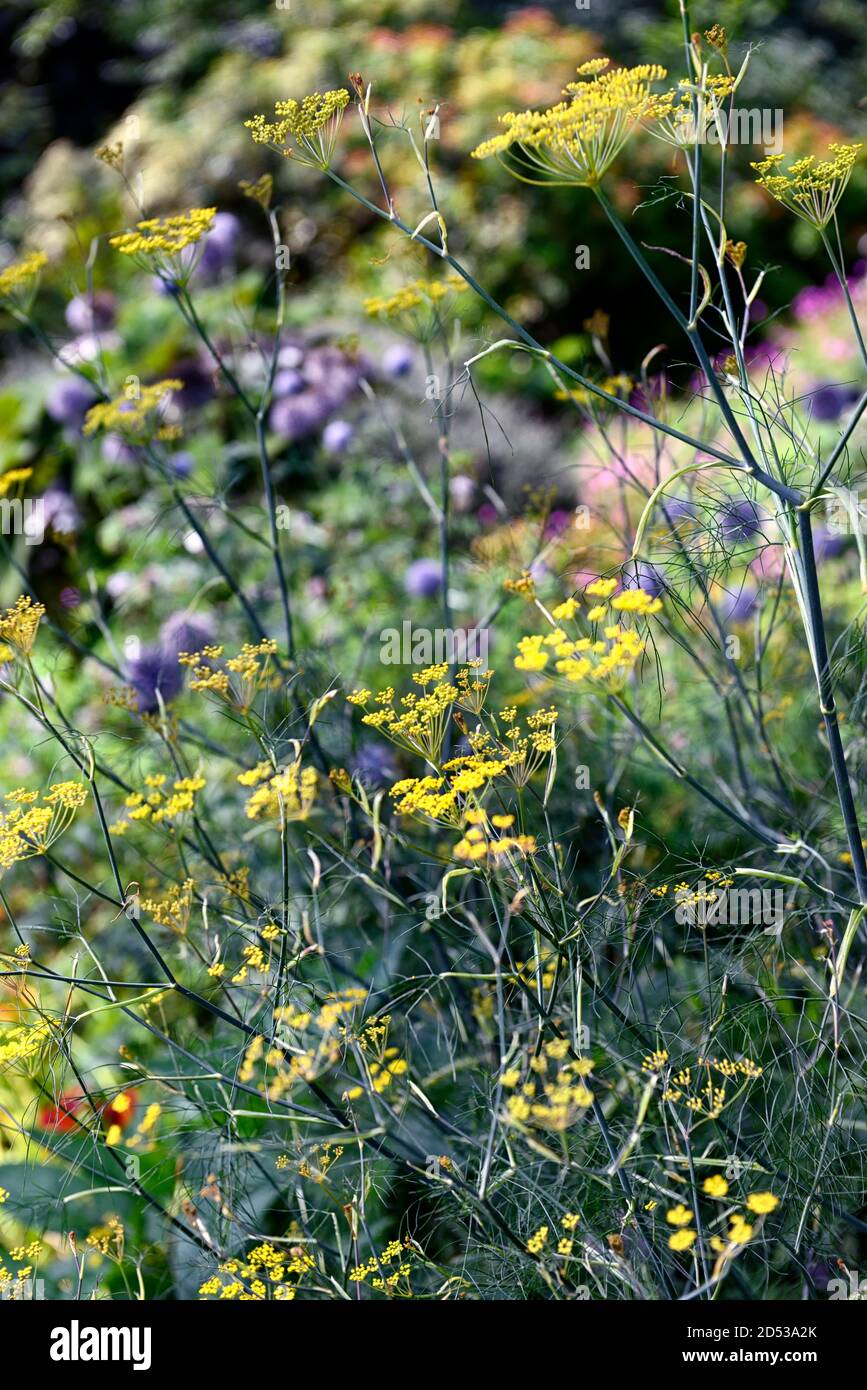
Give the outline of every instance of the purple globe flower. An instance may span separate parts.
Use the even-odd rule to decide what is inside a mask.
[[[75,534],[81,525],[81,514],[69,490],[61,483],[52,483],[42,496],[43,524],[57,534]]]
[[[278,371],[275,375],[273,385],[273,394],[275,398],[297,395],[305,389],[305,381],[303,375],[296,368],[286,368]]]
[[[102,458],[109,464],[129,464],[135,461],[136,456],[133,448],[119,434],[109,434],[104,437],[101,447]]]
[[[718,602],[717,607],[724,621],[738,623],[747,621],[755,611],[757,600],[757,590],[751,585],[745,584],[737,591],[725,591]]]
[[[369,744],[360,749],[350,771],[352,778],[357,777],[367,789],[374,791],[391,784],[397,779],[398,769],[392,754],[388,748],[377,744]]]
[[[148,714],[159,710],[160,700],[167,705],[179,694],[183,684],[183,671],[177,661],[177,653],[173,656],[166,653],[161,645],[142,646],[138,656],[127,664],[126,677],[136,694],[140,713]]]
[[[182,612],[173,615],[165,621],[160,630],[160,646],[165,656],[176,660],[179,653],[199,651],[203,647],[213,641],[214,635],[213,625],[207,617]]]
[[[271,410],[269,418],[269,424],[274,433],[291,442],[303,437],[320,428],[326,420],[331,408],[329,402],[318,392],[306,390],[296,395],[284,397],[276,401]]]
[[[857,398],[858,393],[849,387],[829,383],[817,386],[810,392],[809,399],[810,408],[814,419],[820,422],[834,422]]]
[[[661,503],[661,509],[672,523],[696,519],[697,511],[695,504],[687,499],[670,498],[664,497]]]
[[[329,422],[323,432],[322,440],[325,451],[333,455],[339,455],[347,449],[355,434],[355,429],[347,420],[337,419]]]
[[[442,580],[442,571],[440,563],[436,560],[427,558],[422,558],[409,565],[404,574],[404,586],[408,595],[415,598],[432,598],[440,591]]]
[[[838,556],[844,549],[846,544],[846,536],[838,534],[823,525],[819,525],[814,528],[813,538],[815,555],[817,562]]]
[[[170,456],[168,462],[170,467],[178,478],[185,478],[189,476],[193,470],[195,463],[193,455],[187,451],[180,451]]]
[[[382,368],[387,375],[397,379],[410,374],[414,364],[414,354],[408,346],[403,344],[394,344],[387,349],[383,355],[382,362]]]
[[[760,531],[761,514],[755,504],[748,500],[727,502],[718,510],[718,518],[723,538],[732,545],[745,542],[756,536]]]
[[[241,223],[235,215],[229,212],[218,212],[215,216],[212,228],[205,238],[198,271],[207,277],[215,278],[232,265],[241,229]]]
[[[87,412],[96,402],[97,394],[81,377],[63,377],[53,385],[46,400],[46,409],[51,418],[68,429],[80,432]]]
[[[88,334],[101,332],[109,329],[115,324],[117,301],[115,295],[109,291],[94,291],[93,294],[78,295],[67,304],[65,311],[66,323],[75,334]]]
[[[640,588],[652,597],[657,597],[665,591],[665,582],[663,574],[657,566],[638,560],[625,576],[625,587],[629,589]]]

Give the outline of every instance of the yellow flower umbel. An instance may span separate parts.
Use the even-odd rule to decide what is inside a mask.
[[[312,810],[318,794],[318,774],[313,767],[302,767],[299,758],[282,770],[276,773],[270,763],[263,762],[250,771],[238,775],[238,781],[243,785],[257,787],[246,803],[246,816],[251,819],[265,818],[278,820],[283,824],[289,821],[307,820]]]
[[[6,794],[4,799],[10,809],[0,813],[0,874],[15,863],[45,852],[68,827],[77,811],[87,798],[88,792],[85,783],[67,781],[53,784],[40,802],[40,794],[20,788]]]
[[[161,278],[182,286],[186,284],[199,260],[202,252],[201,240],[212,228],[216,208],[192,208],[184,213],[166,217],[146,219],[139,222],[136,229],[110,238],[110,245],[122,254],[132,257],[144,268],[154,269]]]
[[[845,144],[834,143],[829,146],[829,160],[817,161],[815,156],[809,155],[797,160],[785,172],[780,169],[784,155],[773,155],[751,165],[760,175],[756,182],[797,216],[822,231],[832,219],[848,183],[862,147],[861,143]]]
[[[451,275],[442,280],[417,280],[388,296],[378,296],[365,299],[363,305],[365,312],[372,317],[398,321],[398,326],[404,330],[408,336],[421,343],[428,342],[444,325],[444,302],[452,291],[459,291],[466,288],[465,282],[458,275]]]
[[[0,615],[0,641],[10,646],[15,654],[26,658],[31,651],[37,634],[40,620],[45,613],[45,606],[33,602],[28,595],[21,595],[15,604]]]
[[[125,394],[112,401],[99,403],[90,408],[85,418],[83,433],[89,436],[101,430],[119,433],[134,443],[141,443],[150,438],[167,439],[176,438],[179,432],[178,427],[160,423],[172,393],[182,389],[184,383],[177,379],[166,379],[147,386],[137,385],[134,394]]]
[[[305,165],[325,171],[330,167],[343,114],[349,100],[349,92],[343,88],[309,95],[299,103],[293,99],[277,102],[275,106],[275,121],[269,122],[261,113],[244,122],[256,143],[267,144],[288,158],[294,159]]]
[[[190,691],[214,694],[241,714],[245,714],[250,710],[258,691],[277,688],[281,678],[274,672],[271,659],[278,651],[275,639],[266,638],[256,644],[244,644],[236,656],[224,657],[224,646],[210,645],[195,653],[180,652],[178,659],[180,664],[191,668]]]
[[[593,187],[599,183],[638,124],[652,108],[655,99],[651,85],[667,76],[666,70],[653,63],[608,71],[610,59],[596,58],[577,69],[580,81],[569,83],[563,95],[571,98],[541,112],[508,113],[499,118],[505,132],[479,145],[472,153],[474,158],[500,157],[514,175],[528,183],[571,185]]]
[[[621,687],[645,650],[645,644],[634,629],[625,627],[617,620],[621,614],[645,619],[662,609],[662,602],[639,587],[625,590],[613,597],[618,585],[616,579],[596,579],[586,587],[585,596],[593,601],[584,616],[593,627],[590,633],[572,637],[556,622],[573,620],[579,612],[577,601],[571,598],[554,609],[549,616],[553,626],[549,632],[528,635],[519,640],[515,668],[525,672],[545,672],[553,660],[554,675],[568,685],[590,685],[610,691]],[[601,631],[594,625],[604,623]]]
[[[648,131],[665,142],[680,148],[688,148],[707,141],[709,130],[715,126],[721,147],[726,145],[726,127],[722,120],[723,104],[737,89],[739,79],[729,75],[712,75],[705,72],[702,79],[694,84],[682,79],[678,87],[654,99],[645,113]]]
[[[9,299],[12,310],[25,308],[34,289],[39,273],[47,263],[49,257],[43,252],[34,252],[0,270],[0,300]]]

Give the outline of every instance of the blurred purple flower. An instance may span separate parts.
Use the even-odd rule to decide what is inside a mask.
[[[277,400],[271,410],[269,418],[270,428],[278,435],[291,442],[311,433],[323,425],[330,411],[330,404],[317,392],[306,390],[298,394]]]
[[[69,429],[80,432],[86,414],[97,399],[96,391],[82,379],[78,377],[64,377],[55,383],[50,390],[45,404],[48,414],[58,423]]]
[[[136,457],[134,449],[119,434],[108,434],[103,439],[101,446],[102,457],[108,464],[128,464],[134,462]]]
[[[626,572],[624,587],[629,589],[641,588],[652,597],[657,597],[665,591],[665,579],[659,568],[649,563],[637,560],[634,565]]]
[[[212,622],[206,617],[182,612],[173,615],[165,621],[160,630],[160,646],[166,656],[176,658],[180,652],[195,652],[214,640],[214,628]]]
[[[858,397],[858,392],[852,388],[832,383],[815,386],[809,394],[809,407],[814,419],[820,422],[834,422]]]
[[[138,697],[138,707],[141,713],[153,713],[159,709],[160,697],[166,705],[179,694],[183,684],[183,670],[177,662],[177,655],[172,656],[166,653],[161,645],[142,646],[138,656],[127,663],[126,678]]]
[[[757,591],[752,585],[744,584],[737,592],[726,590],[717,601],[716,606],[724,621],[733,622],[745,622],[756,609]]]
[[[350,770],[351,776],[358,778],[367,789],[374,791],[391,784],[397,780],[398,772],[397,764],[390,750],[379,744],[367,744],[360,749]]]
[[[80,527],[82,518],[76,503],[69,490],[62,483],[53,483],[47,488],[42,497],[43,517],[44,525],[59,535],[64,534],[74,534]]]
[[[88,334],[104,331],[112,327],[115,323],[117,301],[115,295],[109,291],[94,291],[92,295],[85,294],[77,296],[68,303],[65,310],[66,323],[75,334]]]
[[[341,454],[347,449],[355,434],[355,429],[348,421],[341,419],[336,419],[329,422],[323,431],[322,442],[326,452],[335,455]]]
[[[304,376],[295,368],[285,368],[278,371],[275,375],[273,385],[273,394],[275,398],[297,395],[305,389]]]
[[[414,355],[411,349],[403,344],[394,344],[387,349],[383,355],[382,362],[382,367],[385,373],[394,378],[400,378],[409,374],[414,364]]]
[[[195,462],[193,455],[187,451],[179,451],[170,456],[168,460],[169,466],[179,478],[185,478],[189,476],[194,468]]]
[[[197,269],[198,273],[209,278],[215,278],[232,265],[241,229],[241,222],[232,212],[217,212],[211,230],[204,239],[202,255]]]
[[[415,561],[409,565],[404,574],[404,586],[408,595],[415,598],[432,598],[440,591],[442,580],[442,571],[440,563],[435,559],[424,558]]]
[[[723,539],[732,544],[738,544],[751,539],[759,533],[760,527],[761,515],[755,504],[746,499],[741,501],[731,501],[720,507],[717,514]]]

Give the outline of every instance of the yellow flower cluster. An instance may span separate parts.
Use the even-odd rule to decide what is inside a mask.
[[[784,159],[784,155],[773,155],[751,165],[760,175],[757,181],[769,194],[799,217],[818,229],[823,229],[831,220],[847,186],[862,147],[861,143],[844,144],[832,143],[829,147],[830,158],[819,162],[812,154],[797,160],[784,172],[780,167]]]
[[[254,141],[280,150],[284,156],[295,159],[307,166],[327,170],[332,162],[337,136],[345,109],[349,101],[349,92],[344,89],[334,89],[322,93],[316,92],[304,98],[300,104],[293,98],[275,103],[275,122],[269,122],[263,115],[258,114],[244,122]]]
[[[161,218],[146,219],[139,222],[135,231],[126,232],[110,238],[110,245],[123,254],[136,257],[161,256],[174,256],[200,241],[203,236],[211,230],[217,209],[212,208],[193,208],[183,213]]]
[[[430,310],[449,295],[450,290],[460,290],[466,288],[464,281],[458,275],[451,275],[442,280],[430,280],[418,279],[389,296],[370,297],[363,301],[363,308],[370,317],[394,318],[419,309]]]
[[[299,758],[284,769],[276,772],[270,763],[262,762],[248,772],[239,774],[237,780],[243,785],[257,787],[246,803],[246,816],[253,820],[261,818],[274,819],[282,822],[307,820],[317,800],[319,779],[317,771],[311,767],[303,767]]]
[[[29,480],[33,473],[33,469],[29,467],[8,469],[0,478],[0,497],[5,497],[18,484]]]
[[[511,835],[502,833],[511,829],[514,823],[514,816],[507,814],[499,814],[489,817],[483,809],[467,812],[466,818],[467,824],[463,837],[454,848],[453,856],[461,861],[478,862],[483,860],[496,863],[515,852],[525,855],[536,853],[537,847],[534,837],[527,835]]]
[[[736,87],[736,79],[730,75],[717,75],[705,74],[703,83],[694,84],[682,79],[677,88],[659,96],[649,103],[644,118],[658,123],[658,128],[651,126],[651,132],[667,142],[681,148],[687,148],[705,140],[709,130],[715,123],[723,135],[724,130],[719,121],[723,101],[733,93]]]
[[[203,1283],[198,1290],[201,1299],[217,1297],[223,1300],[258,1301],[269,1299],[288,1301],[295,1299],[298,1282],[315,1266],[314,1256],[298,1244],[286,1250],[277,1248],[269,1242],[263,1242],[250,1251],[244,1260],[231,1259],[218,1266],[218,1273]],[[227,1277],[231,1281],[225,1284],[221,1276]],[[294,1277],[295,1283],[286,1282]]]
[[[28,595],[21,595],[14,604],[0,616],[0,641],[7,643],[21,656],[27,656],[32,649],[37,633],[40,620],[46,612],[42,604],[34,603]]]
[[[110,827],[113,834],[124,834],[130,822],[147,822],[155,824],[174,820],[187,812],[195,811],[195,795],[206,786],[206,779],[200,776],[179,778],[173,781],[170,794],[164,790],[167,779],[164,775],[150,775],[145,778],[145,791],[130,793],[123,802],[129,813],[128,818],[120,820]]]
[[[573,639],[557,624],[547,633],[528,635],[518,641],[518,655],[513,662],[517,670],[534,673],[546,670],[553,654],[555,674],[568,685],[578,684],[587,680],[616,689],[621,686],[645,650],[645,644],[635,631],[616,622],[608,622],[600,635],[580,635]],[[601,600],[589,607],[585,615],[588,623],[595,624],[607,617],[607,608],[634,617],[645,618],[660,611],[662,603],[641,588],[628,589],[611,598],[618,585],[615,579],[599,579],[586,586],[585,595]],[[577,600],[571,598],[554,609],[550,616],[555,622],[572,620],[578,612]]]
[[[182,935],[186,932],[193,900],[194,881],[188,878],[180,885],[172,885],[167,895],[162,899],[143,898],[140,903],[141,909],[148,912],[159,925],[166,927]]]
[[[0,1043],[0,1069],[15,1062],[28,1060],[37,1055],[47,1043],[51,1041],[53,1036],[52,1029],[57,1026],[50,1019],[41,1019],[37,1024],[17,1026],[1,1034],[3,1039]]]
[[[460,706],[466,703],[464,694],[469,688],[469,676],[462,685],[449,683],[445,678],[448,673],[448,664],[442,663],[422,669],[413,675],[413,681],[422,687],[423,694],[409,693],[400,699],[405,713],[400,714],[394,708],[395,691],[390,686],[375,697],[375,701],[381,708],[363,715],[363,723],[380,730],[393,742],[410,751],[418,753],[433,763],[437,761],[443,744],[450,710],[455,705]],[[347,697],[350,703],[363,707],[373,698],[370,691],[361,688]],[[469,666],[479,666],[478,662]]]
[[[272,671],[271,658],[278,652],[275,639],[264,639],[256,644],[244,644],[237,656],[225,658],[223,646],[209,645],[194,653],[181,652],[178,657],[179,663],[191,669],[190,687],[192,691],[215,694],[239,713],[247,714],[257,693],[263,689],[277,689],[281,678]],[[254,785],[257,778],[245,785]]]
[[[367,1063],[369,1075],[367,1079],[368,1084],[355,1086],[345,1091],[342,1098],[349,1101],[360,1099],[369,1089],[378,1094],[388,1089],[396,1077],[404,1075],[409,1067],[406,1060],[400,1056],[398,1048],[390,1047],[385,1049],[380,1060],[372,1059]]]
[[[165,379],[146,386],[138,385],[133,394],[125,394],[111,401],[98,403],[88,410],[82,432],[89,436],[101,430],[119,433],[135,441],[142,441],[151,436],[161,439],[177,438],[179,432],[178,428],[160,423],[171,394],[182,389],[184,383],[177,379]]]
[[[47,264],[48,258],[44,252],[33,252],[20,260],[0,270],[0,298],[13,295],[15,291],[28,284],[36,278],[43,267]]]
[[[410,1282],[411,1270],[411,1260],[415,1254],[411,1240],[407,1238],[403,1242],[396,1240],[389,1242],[379,1255],[373,1255],[364,1263],[353,1268],[349,1273],[348,1277],[351,1282],[360,1283],[370,1278],[371,1286],[391,1296],[412,1297],[412,1291]],[[406,1280],[405,1284],[401,1285],[401,1280]]]
[[[54,784],[39,802],[39,793],[20,788],[6,794],[4,800],[10,804],[10,809],[0,813],[0,872],[7,870],[15,863],[45,852],[68,827],[77,811],[87,798],[88,792],[85,784],[68,781]]]
[[[472,153],[474,158],[503,157],[509,169],[525,182],[591,186],[598,184],[638,124],[653,106],[653,83],[665,79],[667,70],[652,63],[609,71],[610,59],[602,58],[587,62],[577,69],[580,81],[568,84],[563,95],[569,98],[542,112],[529,110],[500,117],[504,132],[479,145]]]
[[[505,1089],[514,1091],[506,1103],[506,1115],[509,1122],[560,1132],[570,1127],[593,1103],[593,1093],[583,1080],[591,1075],[594,1063],[586,1058],[567,1060],[569,1048],[566,1040],[552,1040],[547,1042],[537,1056],[528,1056],[524,1066],[512,1065],[500,1076],[500,1083]]]

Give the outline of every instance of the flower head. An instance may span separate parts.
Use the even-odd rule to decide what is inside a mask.
[[[212,208],[191,208],[186,212],[161,218],[153,218],[140,221],[134,231],[125,232],[110,238],[110,245],[122,254],[135,258],[142,266],[155,267],[160,277],[178,284],[185,284],[196,265],[204,248],[198,244],[212,228],[217,210]]]
[[[267,144],[280,151],[285,157],[295,159],[307,166],[327,170],[332,162],[337,136],[345,109],[349,101],[349,93],[344,88],[308,95],[300,103],[293,99],[277,102],[275,106],[275,121],[270,122],[259,113],[243,123],[256,143]]]
[[[829,147],[829,158],[819,162],[813,154],[805,156],[791,164],[786,172],[781,170],[784,155],[773,155],[751,165],[760,175],[756,182],[797,216],[821,230],[830,222],[847,186],[862,147],[861,143],[846,144],[832,143]]]
[[[544,111],[508,113],[499,118],[505,131],[478,146],[472,153],[474,158],[502,157],[512,173],[526,182],[589,186],[598,184],[639,122],[651,109],[655,100],[652,84],[667,77],[666,70],[653,63],[608,71],[610,59],[600,57],[578,68],[579,81],[568,84],[564,91],[565,100]]]
[[[18,292],[23,290],[28,294],[40,271],[47,263],[49,257],[42,251],[31,253],[0,271],[0,299],[7,298],[14,299],[18,297]]]

